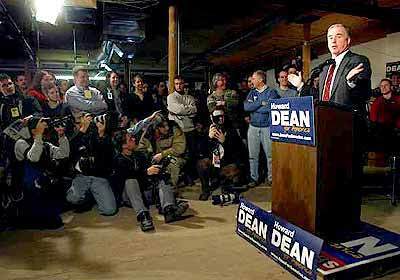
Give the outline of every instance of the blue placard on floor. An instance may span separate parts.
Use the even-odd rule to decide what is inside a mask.
[[[323,247],[318,270],[323,275],[329,275],[341,272],[362,266],[367,266],[379,261],[389,260],[400,255],[400,235],[398,234],[370,224],[362,223],[360,230],[351,234],[345,239],[338,242],[326,242]]]
[[[288,98],[274,99],[269,102],[270,112],[270,138],[275,141],[305,145],[315,146],[315,137],[314,114],[313,98],[310,96],[305,97],[300,97]]]
[[[242,198],[241,198],[237,214],[237,226],[236,230],[237,234],[256,247],[265,254],[270,257],[280,265],[294,275],[300,279],[316,279],[319,257],[323,242],[321,239],[286,221],[275,215],[262,209]]]

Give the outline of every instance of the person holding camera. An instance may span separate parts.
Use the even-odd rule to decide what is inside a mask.
[[[81,118],[81,124],[75,134],[71,139],[72,153],[75,157],[72,160],[76,174],[75,178],[73,179],[72,184],[67,193],[67,201],[75,205],[83,207],[91,204],[91,197],[93,197],[97,205],[98,210],[101,215],[114,215],[117,211],[116,201],[111,187],[108,178],[112,171],[113,149],[111,135],[106,133],[107,125],[103,117],[103,123],[99,119],[95,122],[91,114],[84,114]]]
[[[58,188],[54,180],[58,175],[56,171],[57,161],[69,158],[70,149],[69,142],[64,133],[64,128],[56,128],[59,139],[59,145],[56,146],[48,142],[44,141],[44,132],[49,126],[43,118],[35,117],[30,117],[27,122],[31,137],[27,139],[22,138],[16,141],[14,148],[16,159],[23,164],[23,171],[24,207],[23,215],[26,219],[24,226],[32,226],[42,228],[57,228],[63,225],[61,218],[59,216],[61,205],[57,205],[57,202],[49,194],[52,188]]]
[[[202,193],[200,196],[200,200],[207,200],[215,186],[222,185],[222,192],[229,192],[237,190],[242,191],[243,176],[242,172],[244,164],[242,161],[244,151],[244,147],[239,135],[229,122],[225,122],[225,113],[222,107],[216,107],[211,116],[212,123],[209,129],[209,144],[211,152],[211,166],[212,187],[207,184],[202,184]]]
[[[117,189],[116,191],[124,202],[132,206],[135,212],[142,231],[154,230],[152,219],[148,208],[143,200],[143,191],[150,185],[149,176],[161,176],[161,166],[156,164],[150,164],[143,152],[137,151],[140,136],[138,130],[130,132],[124,130],[116,133],[114,137],[114,142],[119,153],[114,160],[113,177],[116,183]],[[161,211],[164,215],[165,222],[170,223],[179,220],[181,216],[188,208],[188,204],[181,204],[177,205],[175,199],[173,189],[169,183],[165,181],[163,177],[159,177],[156,181],[161,207]]]
[[[185,153],[186,147],[186,139],[184,134],[181,128],[173,121],[169,121],[162,117],[156,125],[153,137],[152,145],[152,149],[155,153],[151,161],[156,164],[165,165],[165,171],[169,176],[169,180],[172,185],[178,194],[177,185],[178,181],[180,172],[185,163],[185,159],[183,157]]]

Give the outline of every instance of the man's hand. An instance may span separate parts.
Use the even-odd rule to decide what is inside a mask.
[[[161,112],[161,110],[157,110],[159,111],[155,111],[149,118],[151,120],[152,120],[158,116]]]
[[[35,136],[38,135],[43,135],[44,131],[48,126],[48,125],[43,119],[42,117],[37,124],[35,130],[34,134]]]
[[[215,138],[217,129],[215,125],[211,125],[209,131],[209,138]]]
[[[224,133],[223,133],[219,130],[217,129],[215,136],[215,137],[221,144],[224,143],[225,139],[225,137]]]
[[[162,154],[160,153],[157,154],[153,156],[153,160],[158,163],[159,162],[160,162],[162,158]]]
[[[150,175],[154,175],[159,174],[160,170],[160,168],[158,166],[154,165],[150,166],[147,170],[147,174]]]
[[[364,64],[360,63],[347,74],[346,79],[348,81],[350,81],[355,78],[354,77],[360,73],[364,70],[363,65]]]
[[[100,138],[104,137],[106,128],[106,124],[101,122],[97,122],[96,124],[98,131],[99,137],[102,137]]]
[[[288,81],[294,86],[298,89],[300,89],[304,84],[304,82],[302,80],[302,73],[300,72],[299,71],[298,75],[294,74],[289,74],[288,77]]]
[[[87,129],[89,128],[90,124],[92,121],[93,117],[89,114],[85,114],[85,115],[81,117],[80,132],[85,133],[86,133]]]
[[[244,118],[245,121],[248,125],[250,122],[251,121],[250,116],[247,116],[245,117]]]

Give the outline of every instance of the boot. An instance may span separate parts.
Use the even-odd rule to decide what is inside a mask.
[[[164,208],[164,215],[165,223],[171,223],[182,219],[182,215],[189,207],[190,206],[186,203],[181,203],[178,205],[170,205]]]
[[[153,230],[155,229],[153,223],[152,219],[149,212],[147,211],[142,211],[137,217],[137,219],[140,223],[141,230],[144,232]]]

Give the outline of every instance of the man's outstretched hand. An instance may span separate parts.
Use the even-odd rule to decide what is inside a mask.
[[[362,72],[364,69],[363,64],[361,63],[359,64],[348,73],[346,77],[346,80],[349,81],[353,80],[355,76]]]
[[[294,86],[298,89],[302,88],[304,84],[304,82],[302,80],[302,73],[300,72],[299,71],[298,75],[294,74],[289,74],[288,77],[288,81]]]

